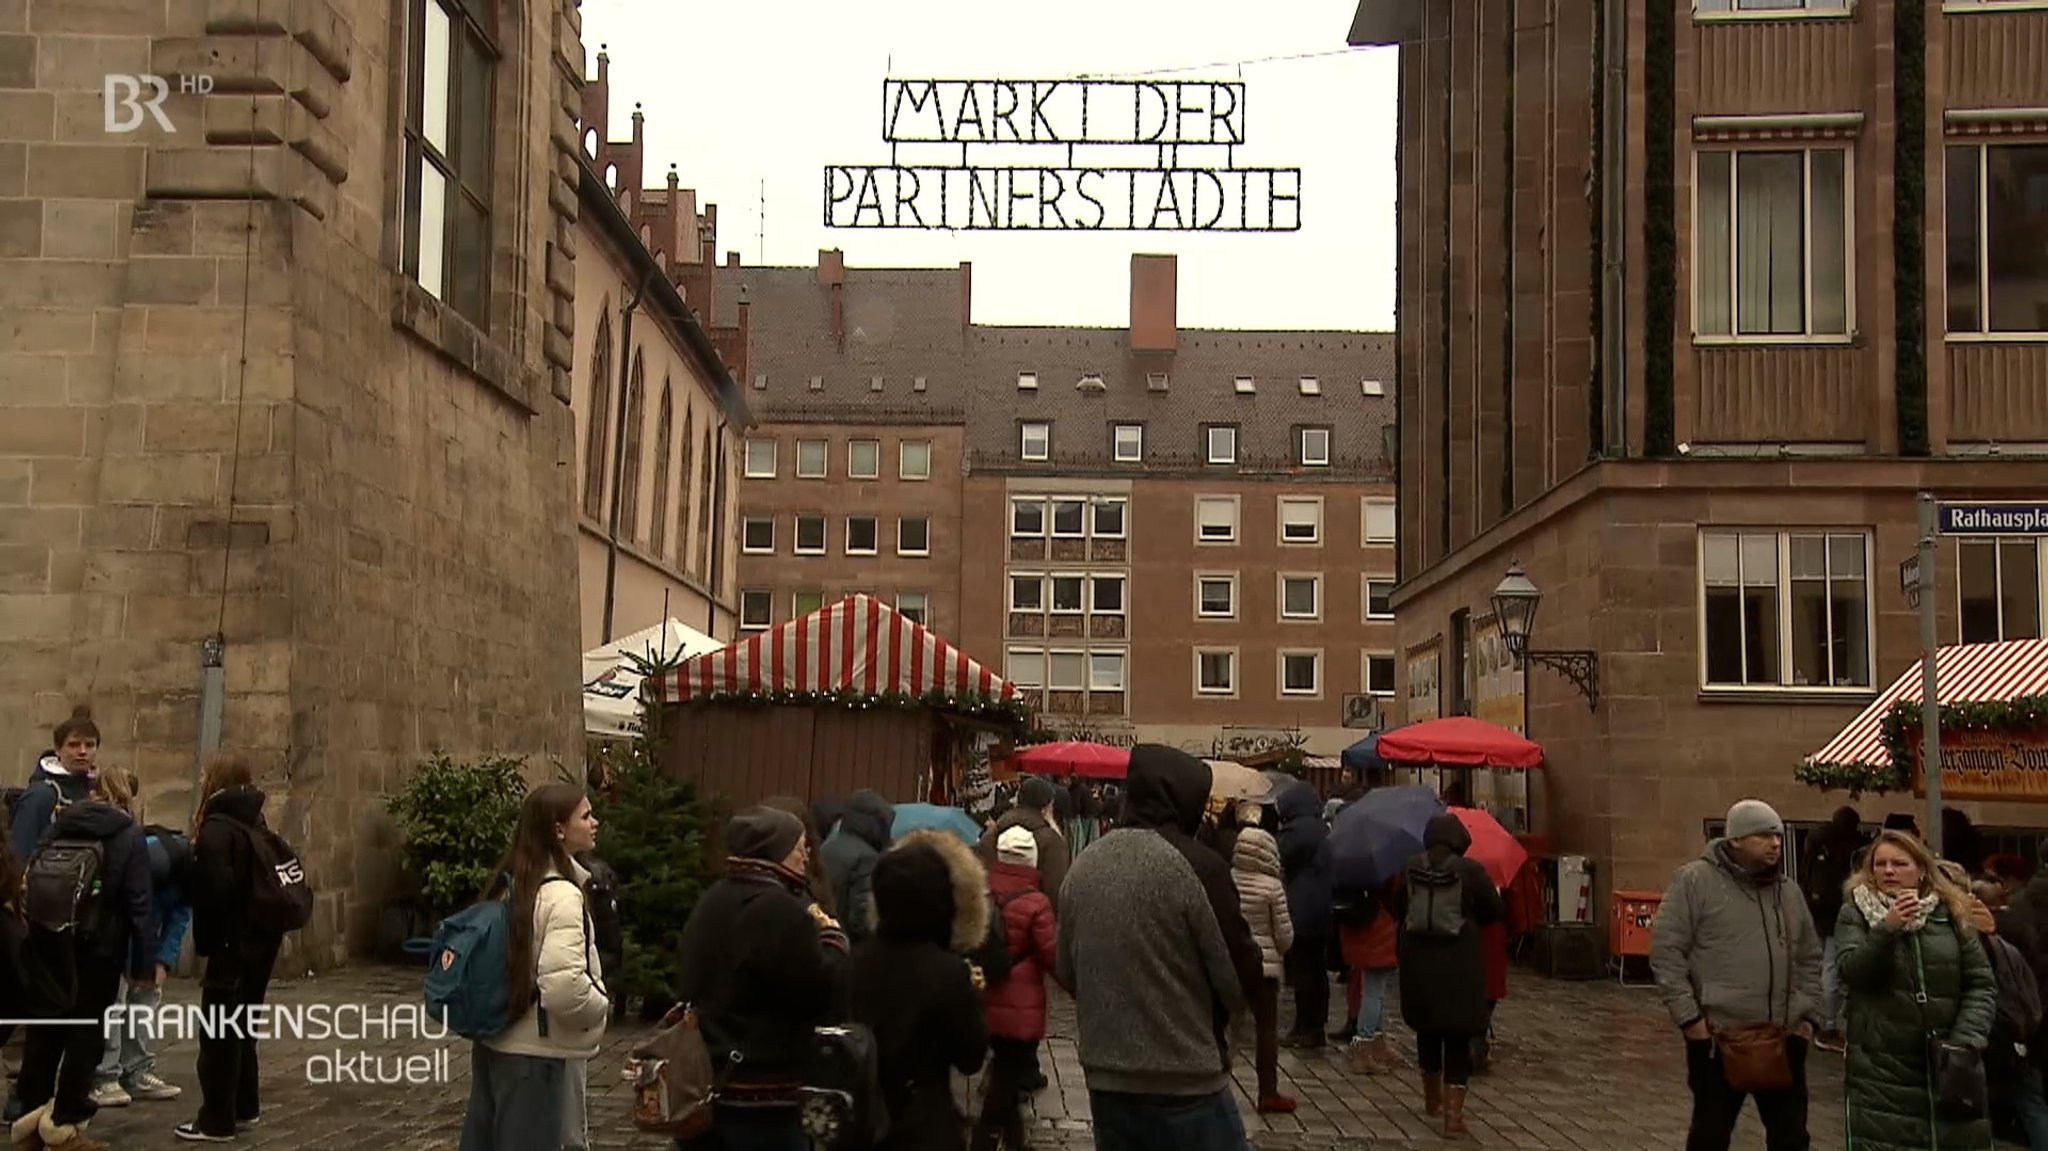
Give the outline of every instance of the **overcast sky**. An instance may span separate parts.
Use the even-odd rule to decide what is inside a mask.
[[[593,76],[599,44],[609,45],[613,138],[627,139],[635,101],[646,114],[646,180],[659,187],[673,162],[683,183],[720,208],[720,252],[739,250],[746,264],[810,265],[820,248],[843,248],[849,266],[974,266],[974,320],[981,323],[1122,326],[1127,319],[1128,261],[1133,251],[1178,253],[1181,324],[1188,327],[1291,329],[1391,329],[1393,308],[1395,59],[1392,49],[1344,50],[1355,0],[1284,0],[1251,6],[1214,0],[1038,0],[1019,6],[918,0],[832,5],[806,0],[708,4],[690,0],[583,0],[583,38]],[[1241,80],[1246,86],[1245,144],[1236,151],[1238,166],[1301,168],[1301,230],[1279,234],[925,232],[825,227],[825,166],[886,164],[881,91],[884,79],[1057,79],[1082,75],[1162,80]],[[905,149],[899,162],[957,162],[959,149]],[[1030,162],[1009,151],[988,150],[984,163]],[[1064,149],[1054,148],[1046,164],[1064,164]],[[765,261],[760,238],[765,181]]]

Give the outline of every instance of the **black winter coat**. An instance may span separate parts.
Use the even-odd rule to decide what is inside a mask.
[[[1396,888],[1390,906],[1401,927],[1398,939],[1400,996],[1403,1021],[1414,1031],[1478,1037],[1487,1030],[1488,1001],[1480,927],[1503,920],[1505,905],[1485,869],[1462,855],[1470,844],[1470,834],[1454,814],[1444,813],[1431,818],[1425,833],[1426,850],[1409,860],[1407,873],[1423,868],[1452,869],[1458,874],[1462,889],[1463,925],[1457,938],[1414,936],[1407,929],[1408,886],[1405,881]]]
[[[275,951],[281,936],[256,931],[247,921],[245,911],[254,884],[251,830],[265,825],[262,810],[267,797],[261,790],[251,787],[224,790],[206,801],[206,815],[193,844],[190,890],[192,913],[192,935],[196,953],[205,958]]]
[[[82,954],[89,954],[106,964],[123,968],[130,979],[154,982],[159,929],[154,904],[148,848],[141,828],[124,810],[90,799],[63,808],[41,840],[45,844],[59,839],[100,841],[103,853],[97,923],[93,932],[79,941]]]
[[[1332,907],[1332,856],[1327,825],[1322,821],[1321,801],[1313,787],[1302,781],[1286,788],[1275,800],[1275,812],[1281,822],[1277,837],[1283,867],[1289,908],[1297,939],[1314,943],[1329,939],[1334,931]]]
[[[1815,925],[1822,939],[1831,937],[1843,902],[1845,885],[1854,873],[1856,856],[1871,840],[1852,818],[1834,821],[1813,833],[1807,844],[1800,871],[1805,895]]]
[[[852,939],[857,942],[868,936],[873,919],[871,900],[871,879],[876,860],[891,843],[894,807],[878,793],[864,788],[853,795],[841,816],[837,832],[828,837],[818,851],[824,871],[830,882],[834,912]]]

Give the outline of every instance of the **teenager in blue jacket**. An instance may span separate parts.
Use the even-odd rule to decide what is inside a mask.
[[[138,953],[153,953],[157,982],[147,990],[124,984],[124,1001],[133,1009],[154,1009],[161,1003],[164,984],[177,966],[192,913],[185,880],[193,855],[189,838],[173,829],[151,824],[144,827],[152,883],[153,901],[160,930],[157,941],[134,940],[131,945]],[[167,1101],[178,1098],[182,1090],[154,1073],[156,1039],[150,1027],[130,1020],[123,1035],[109,1038],[104,1056],[97,1068],[93,1099],[100,1107],[123,1107],[136,1100]],[[140,800],[134,813],[140,818]]]

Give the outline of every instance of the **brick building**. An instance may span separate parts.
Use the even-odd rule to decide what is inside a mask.
[[[1400,586],[1395,596],[1405,717],[1465,711],[1521,718],[1551,758],[1536,796],[1537,820],[1567,850],[1595,858],[1603,886],[1658,887],[1733,799],[1757,794],[1796,820],[1820,820],[1847,797],[1796,784],[1792,772],[1918,657],[1916,618],[1892,576],[1914,546],[1914,496],[1925,487],[1948,499],[2038,497],[2048,482],[2048,408],[2039,399],[2048,371],[2048,214],[2048,14],[2021,3],[1896,0],[1539,5],[1522,0],[1362,0],[1350,42],[1400,45]],[[1941,544],[1943,642],[2040,634],[2042,586],[2035,540]],[[1488,597],[1515,559],[1545,595],[1530,647],[1596,653],[1598,706],[1545,666],[1517,673],[1496,635]],[[1958,804],[1993,825],[2041,826],[2039,808]],[[1920,807],[1914,796],[1863,797],[1865,816]]]
[[[584,59],[574,0],[512,6],[487,0],[0,3],[0,745],[18,776],[74,700],[91,700],[105,735],[103,760],[139,770],[153,819],[175,824],[189,813],[197,773],[204,641],[225,638],[222,743],[257,757],[272,822],[302,850],[321,898],[301,958],[321,966],[368,946],[397,877],[393,834],[381,803],[428,752],[529,754],[537,775],[580,754],[572,368],[576,321],[577,117]],[[101,89],[108,73],[171,77],[161,123],[141,109],[129,131],[110,131]],[[177,77],[210,77],[212,94],[184,93]]]
[[[1130,324],[1122,329],[1003,327],[971,322],[972,269],[859,269],[828,250],[815,268],[746,268],[742,277],[751,302],[750,405],[761,423],[749,434],[742,488],[741,626],[765,628],[851,591],[871,591],[926,621],[1032,693],[1046,727],[1115,742],[1162,740],[1208,754],[1300,734],[1311,753],[1334,754],[1359,733],[1341,727],[1344,694],[1392,691],[1391,592],[1393,516],[1381,431],[1391,421],[1391,343],[1384,335],[1350,332],[1234,332],[1180,328],[1173,256],[1133,257]]]

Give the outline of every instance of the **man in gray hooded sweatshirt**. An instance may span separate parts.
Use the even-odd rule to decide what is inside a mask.
[[[1768,1022],[1784,1026],[1793,1087],[1756,1094],[1757,1108],[1766,1132],[1768,1151],[1804,1151],[1808,1148],[1806,1054],[1822,1012],[1821,944],[1804,897],[1782,874],[1783,824],[1777,813],[1762,801],[1746,798],[1728,810],[1724,837],[1709,842],[1701,857],[1679,868],[1654,921],[1651,962],[1661,997],[1685,1039],[1693,1108],[1687,1151],[1726,1151],[1747,1095],[1729,1085],[1713,1036],[1724,1028]]]

